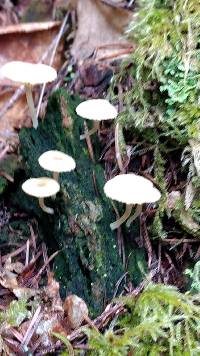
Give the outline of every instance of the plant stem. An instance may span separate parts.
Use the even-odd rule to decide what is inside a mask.
[[[50,214],[54,214],[54,210],[51,208],[46,206],[44,202],[44,198],[39,198],[39,204],[42,210],[47,213]]]
[[[111,230],[114,230],[120,227],[120,225],[126,221],[130,215],[132,210],[133,204],[126,204],[126,209],[124,213],[119,219],[112,223],[110,225]]]
[[[82,140],[89,136],[90,136],[94,133],[98,131],[100,126],[100,122],[98,121],[94,121],[93,128],[86,133],[82,135],[80,135],[80,140]]]
[[[30,113],[32,120],[33,126],[36,130],[38,126],[38,122],[36,110],[34,104],[32,92],[32,88],[31,84],[27,83],[25,85],[25,89],[27,101]]]

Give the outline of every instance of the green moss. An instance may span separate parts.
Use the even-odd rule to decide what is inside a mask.
[[[178,209],[173,214],[167,206],[167,194],[173,190],[182,182],[190,179],[198,174],[193,162],[195,155],[199,157],[200,126],[200,110],[199,106],[200,88],[199,84],[200,54],[199,46],[200,40],[200,9],[198,0],[168,0],[140,0],[136,13],[127,33],[128,39],[134,43],[134,50],[127,59],[123,62],[120,73],[116,76],[113,85],[118,86],[120,81],[125,89],[122,96],[124,110],[118,118],[122,127],[128,131],[128,138],[132,131],[134,142],[133,146],[134,154],[138,152],[137,145],[139,145],[144,154],[146,147],[155,147],[153,156],[149,154],[150,162],[148,168],[163,196],[159,202],[159,210],[156,214],[151,231],[151,237],[166,237],[165,224],[172,213],[179,226],[193,236],[199,235],[199,203],[194,201],[189,212],[184,211],[185,207]],[[179,166],[180,157],[184,158],[184,154],[187,150],[188,141],[190,145],[190,160],[188,153]],[[185,193],[183,188],[177,187],[184,198]],[[175,176],[169,179],[169,171]],[[114,100],[118,100],[116,95],[113,89]],[[195,147],[192,147],[191,142],[195,142]]]
[[[114,323],[107,327],[103,334],[97,332],[93,329],[86,329],[85,331],[89,338],[88,344],[91,349],[88,355],[95,356],[126,356],[130,355],[139,356],[160,356],[158,355],[167,356],[172,355],[177,356],[182,355],[186,356],[193,355],[199,355],[199,327],[200,321],[199,293],[193,296],[181,293],[174,287],[160,284],[155,285],[150,283],[136,298],[132,295],[122,298],[126,308],[126,313],[116,319]]]

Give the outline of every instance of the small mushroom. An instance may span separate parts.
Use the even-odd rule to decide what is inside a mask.
[[[26,96],[28,105],[34,128],[37,129],[38,125],[38,122],[36,110],[34,104],[32,92],[32,87],[37,84],[43,84],[54,81],[57,77],[57,73],[55,69],[47,65],[43,64],[35,64],[26,62],[18,61],[13,61],[5,64],[0,70],[2,75],[7,78],[11,80],[19,83],[23,83],[25,86]]]
[[[53,177],[57,182],[59,179],[59,173],[64,172],[69,172],[75,169],[76,165],[75,160],[70,156],[62,152],[55,150],[45,151],[39,158],[38,161],[41,167],[49,171],[53,172]]]
[[[114,106],[104,99],[90,99],[79,104],[76,109],[76,113],[80,116],[86,119],[88,119],[94,121],[93,128],[86,133],[80,136],[81,141],[82,140],[91,135],[99,130],[100,121],[105,120],[113,119],[117,117],[117,111]]]
[[[110,198],[126,204],[126,208],[125,212],[121,218],[114,222],[110,224],[112,230],[119,228],[119,226],[127,220],[127,226],[130,226],[131,222],[141,213],[142,209],[142,204],[155,202],[160,199],[161,195],[158,189],[154,187],[152,182],[145,178],[132,173],[122,174],[118,175],[111,179],[105,184],[104,189],[105,194]],[[133,216],[129,218],[134,204],[137,204],[136,212]]]
[[[44,198],[47,197],[53,196],[60,190],[60,186],[58,182],[51,178],[43,177],[39,178],[31,178],[25,181],[22,185],[22,190],[27,194],[31,196],[37,197],[39,200],[39,204],[42,210],[47,213],[50,214],[54,214],[54,210],[51,208],[46,206],[44,202]]]

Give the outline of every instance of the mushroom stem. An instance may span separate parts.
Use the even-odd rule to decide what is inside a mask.
[[[53,179],[57,181],[58,183],[59,181],[59,172],[53,172]],[[56,194],[52,196],[52,199],[55,200],[56,198]]]
[[[89,136],[90,136],[94,133],[98,131],[100,127],[100,122],[98,121],[94,121],[93,126],[93,128],[84,134],[80,135],[80,140],[82,140]]]
[[[59,179],[59,172],[53,172],[53,179],[57,181],[58,183]]]
[[[39,204],[42,210],[47,213],[50,214],[54,214],[54,210],[51,208],[46,206],[44,202],[44,198],[39,198]]]
[[[114,230],[120,227],[120,225],[124,223],[128,218],[130,215],[132,210],[133,204],[126,204],[126,209],[123,215],[116,221],[110,224],[111,231],[112,230]]]
[[[135,213],[127,220],[126,225],[128,227],[130,227],[131,223],[141,214],[142,210],[142,205],[140,205],[138,204],[136,208]]]
[[[36,130],[38,126],[38,124],[37,114],[34,104],[32,92],[32,88],[31,85],[27,83],[26,85],[25,83],[25,89],[27,101],[28,105],[32,120],[33,126]]]

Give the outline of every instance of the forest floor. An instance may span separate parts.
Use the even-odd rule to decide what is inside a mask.
[[[27,355],[59,354],[65,343],[66,355],[74,355],[89,350],[85,329],[98,333],[104,330],[121,315],[126,315],[127,307],[123,300],[112,302],[113,298],[120,295],[137,297],[151,281],[175,286],[183,291],[187,289],[188,279],[184,272],[192,260],[198,261],[200,254],[199,238],[182,232],[179,225],[171,217],[163,223],[168,234],[166,239],[154,240],[149,237],[149,225],[155,214],[155,208],[149,204],[131,229],[119,228],[115,234],[108,229],[110,220],[118,216],[122,208],[107,202],[102,193],[104,181],[120,172],[138,172],[155,182],[147,168],[151,166],[152,160],[151,146],[138,152],[135,147],[141,147],[131,131],[125,129],[121,147],[126,147],[125,152],[115,144],[120,140],[120,135],[110,122],[102,125],[97,139],[89,139],[83,144],[79,144],[79,134],[83,126],[75,113],[75,106],[82,99],[109,97],[113,76],[120,74],[122,62],[134,51],[135,45],[123,35],[132,18],[136,6],[134,1],[95,0],[57,1],[7,0],[0,4],[0,66],[11,60],[21,60],[31,62],[43,62],[57,68],[58,76],[54,83],[34,90],[35,100],[40,119],[40,126],[36,137],[25,102],[24,86],[18,87],[0,77],[0,271],[0,354]],[[52,144],[73,155],[82,174],[81,178],[77,172],[62,180],[62,192],[53,204],[56,212],[54,219],[44,218],[35,202],[25,199],[20,192],[21,183],[25,177],[41,174],[34,161],[45,149],[50,149]],[[185,177],[180,174],[180,151],[172,156],[166,157],[166,184],[182,189],[185,185]],[[123,107],[122,93],[133,84],[128,76],[112,88],[115,95],[115,105],[121,112]],[[104,211],[105,225],[93,223],[90,206],[91,201],[97,204],[95,212]],[[70,206],[66,200],[65,192],[75,200]],[[67,224],[65,216],[66,209],[71,219]],[[82,227],[81,223],[86,216],[90,220]],[[111,246],[117,246],[117,254],[111,252]],[[76,213],[81,216],[83,220],[75,220]],[[56,126],[51,122],[54,115],[57,121]],[[78,206],[76,199],[81,199],[82,206]],[[167,203],[173,205],[173,195]],[[62,242],[68,237],[68,247]],[[78,195],[74,186],[75,182],[79,189]],[[71,117],[76,126],[71,128]],[[84,188],[85,177],[90,177]],[[107,255],[98,253],[107,249]],[[101,260],[100,272],[96,271]],[[61,132],[64,127],[66,138]],[[109,271],[109,263],[114,270]],[[82,239],[87,236],[87,243]]]

